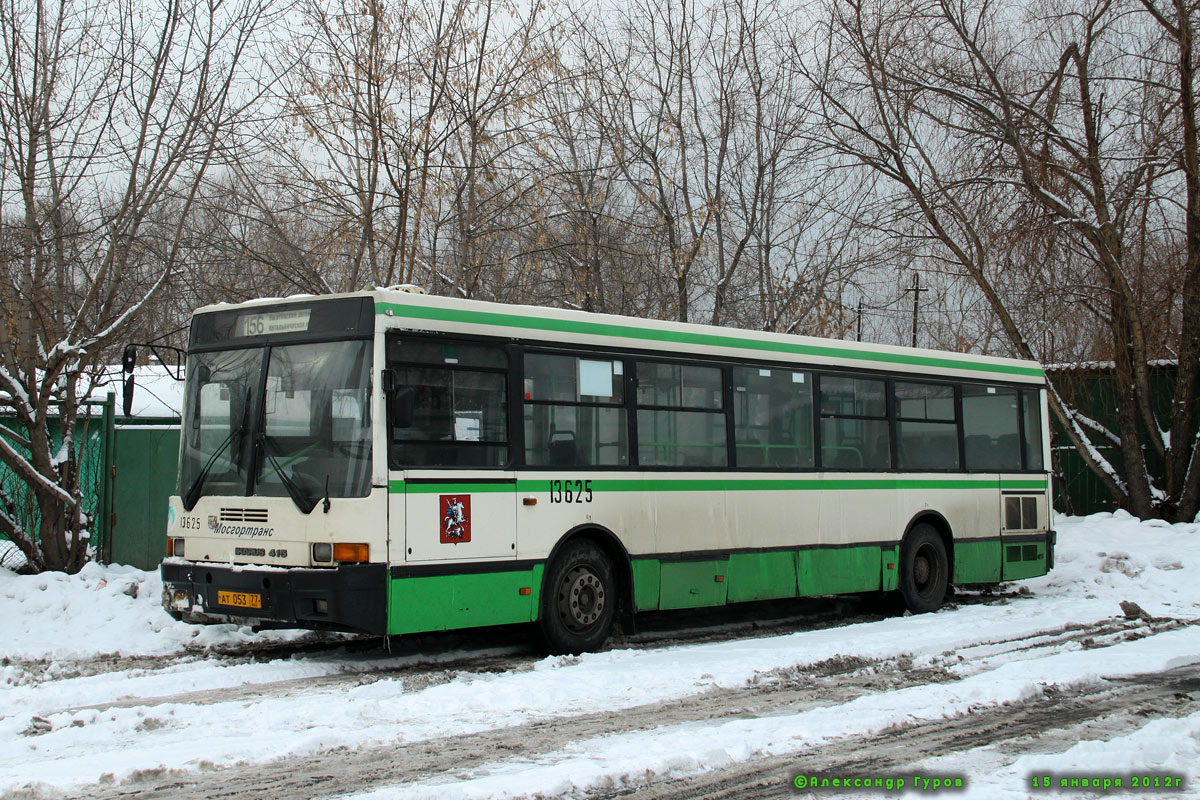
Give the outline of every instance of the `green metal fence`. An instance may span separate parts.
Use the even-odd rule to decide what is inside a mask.
[[[1055,508],[1065,513],[1081,515],[1116,509],[1116,504],[1099,479],[1086,464],[1056,420],[1052,420],[1052,431]],[[1113,431],[1117,430],[1117,400],[1114,370],[1108,366],[1087,366],[1083,367],[1047,369],[1047,374],[1061,395],[1071,406]],[[1151,403],[1159,419],[1169,419],[1177,371],[1176,366],[1168,362],[1157,362],[1150,365]],[[1097,443],[1097,449],[1120,474],[1125,470],[1120,450],[1101,440]],[[1163,465],[1153,449],[1145,446],[1147,470],[1157,479],[1162,479]]]
[[[80,486],[83,496],[83,509],[86,515],[95,557],[101,557],[109,543],[112,517],[112,461],[115,448],[114,430],[115,398],[111,395],[105,400],[84,401],[76,422],[74,439],[76,459],[80,473]],[[13,505],[20,525],[37,539],[40,516],[33,493],[22,479],[5,465],[0,462],[0,488]],[[21,435],[26,432],[8,410],[0,406],[0,423]],[[0,566],[16,566],[17,556],[9,548],[5,548],[7,555],[0,554],[8,563],[0,562]],[[51,434],[58,443],[62,440],[62,429],[52,423]]]

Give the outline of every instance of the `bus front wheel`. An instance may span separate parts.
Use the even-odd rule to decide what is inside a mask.
[[[903,543],[901,554],[899,588],[906,608],[914,614],[935,611],[940,607],[949,585],[949,564],[945,546],[940,536],[932,526],[923,523],[916,526]]]
[[[612,565],[608,557],[596,544],[586,540],[577,540],[566,544],[550,566],[543,584],[539,621],[543,640],[550,654],[577,654],[599,648],[608,637],[614,621],[617,599]]]

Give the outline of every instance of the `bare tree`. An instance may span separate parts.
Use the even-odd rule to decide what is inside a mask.
[[[1029,308],[1069,298],[1091,315],[1115,367],[1118,430],[1110,431],[1074,411],[1053,391],[1051,407],[1083,455],[1119,503],[1137,515],[1191,520],[1200,508],[1200,475],[1194,414],[1200,308],[1196,268],[1198,253],[1196,150],[1192,36],[1198,10],[1180,3],[1164,10],[1151,3],[1111,0],[1094,3],[1032,4],[1023,18],[994,2],[967,4],[944,0],[859,0],[829,7],[831,24],[823,53],[806,52],[807,74],[819,93],[833,151],[884,176],[899,190],[894,214],[912,222],[980,292],[1015,353],[1033,358],[1043,334]],[[1151,401],[1149,363],[1172,354],[1181,365],[1170,415],[1157,415]],[[1144,446],[1167,464],[1161,485],[1149,472]],[[1109,463],[1092,443],[1096,439],[1118,445],[1122,463]],[[1054,262],[1017,268],[1020,258],[1036,252],[1054,253]],[[1182,292],[1164,292],[1162,286],[1178,278]],[[1154,319],[1172,321],[1153,338]],[[1042,287],[1036,294],[1021,294],[1021,285]],[[1183,263],[1159,273],[1174,257]]]
[[[235,78],[268,8],[256,0],[231,5],[213,0],[164,0],[158,5],[122,0],[104,4],[8,0],[0,4],[0,125],[4,142],[0,157],[0,209],[4,243],[0,301],[0,389],[18,424],[0,426],[0,462],[22,480],[37,501],[37,528],[15,513],[15,498],[0,495],[0,531],[21,549],[34,569],[78,570],[89,556],[90,520],[83,510],[75,433],[82,398],[88,397],[99,369],[141,308],[180,267],[184,225],[207,171],[226,157],[232,125],[253,97],[244,96]],[[173,218],[155,221],[155,213],[170,203]]]
[[[265,124],[261,137],[273,143],[274,166],[243,177],[243,185],[258,197],[260,225],[276,240],[289,242],[296,257],[280,270],[304,272],[303,282],[327,291],[416,282],[470,296],[503,280],[501,267],[512,259],[513,226],[522,217],[513,207],[536,183],[537,170],[530,171],[516,154],[527,145],[535,99],[556,70],[557,29],[544,3],[520,5],[502,0],[474,3],[463,0],[413,0],[397,3],[308,0],[301,5],[302,25],[272,64],[273,96],[287,125]],[[302,209],[303,219],[278,214],[279,209]]]

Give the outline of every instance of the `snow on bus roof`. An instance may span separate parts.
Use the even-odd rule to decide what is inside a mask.
[[[1115,370],[1116,366],[1114,361],[1100,361],[1061,362],[1044,364],[1044,368],[1047,372],[1084,371],[1096,371]],[[1179,363],[1177,359],[1150,359],[1146,363],[1149,368],[1166,368],[1177,367]]]

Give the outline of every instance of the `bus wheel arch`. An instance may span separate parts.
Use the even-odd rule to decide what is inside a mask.
[[[953,537],[948,523],[942,515],[934,511],[926,511],[917,515],[910,522],[901,542],[899,564],[899,592],[905,607],[913,613],[925,613],[938,610],[950,588],[953,571]]]
[[[906,527],[902,542],[907,539],[915,527],[923,523],[929,525],[938,533],[942,540],[950,566],[950,578],[952,583],[954,568],[954,541],[951,527],[947,519],[938,511],[931,509],[924,509],[913,516]]]
[[[556,543],[546,562],[540,595],[538,621],[544,644],[552,654],[576,653],[597,649],[604,644],[618,615],[632,609],[632,569],[628,553],[615,534],[603,526],[588,524],[571,529]],[[572,601],[568,608],[563,592],[583,594],[593,614],[581,614]]]

